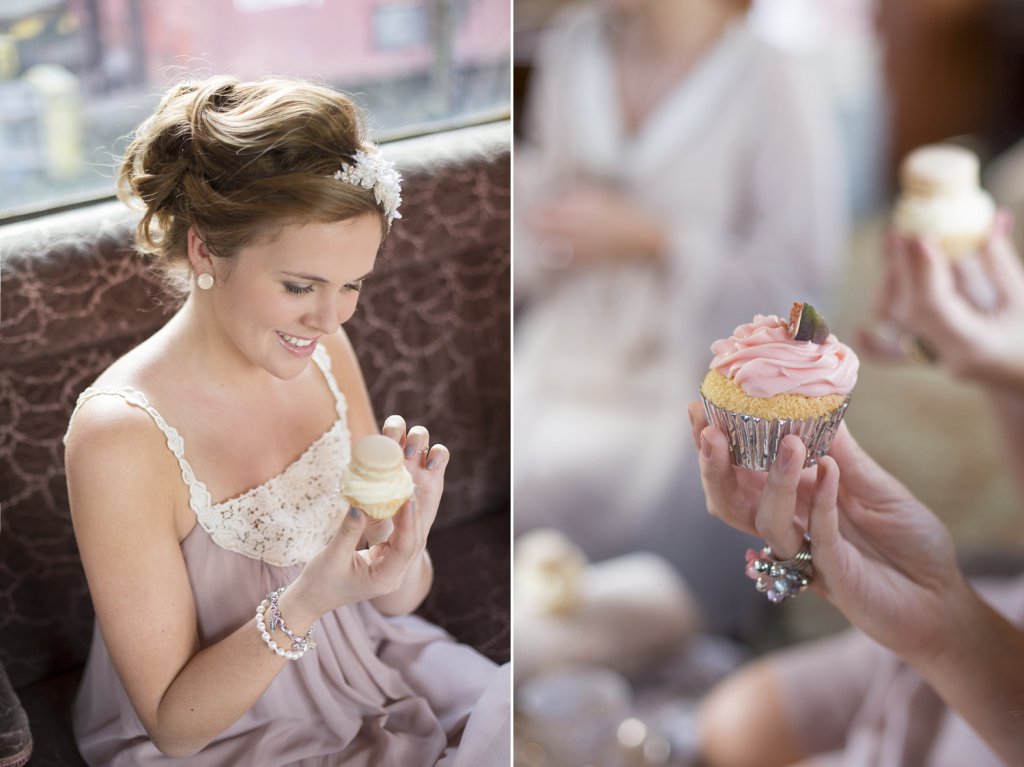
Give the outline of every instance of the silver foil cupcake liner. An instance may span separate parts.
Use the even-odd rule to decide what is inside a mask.
[[[727,433],[734,465],[761,471],[768,471],[774,462],[781,440],[788,434],[796,434],[803,442],[807,451],[804,467],[815,466],[821,457],[827,454],[833,439],[842,421],[851,398],[849,393],[838,408],[830,413],[816,418],[806,419],[769,419],[733,412],[717,406],[700,396],[709,421]]]

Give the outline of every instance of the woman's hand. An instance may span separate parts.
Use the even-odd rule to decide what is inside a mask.
[[[401,416],[391,415],[383,423],[382,434],[396,441],[403,449],[406,466],[412,477],[415,487],[414,497],[421,510],[423,545],[436,516],[444,486],[444,474],[450,458],[448,449],[442,444],[430,445],[430,434],[424,426],[414,426],[406,432],[406,422]]]
[[[1024,269],[1010,239],[1012,220],[1007,212],[1000,210],[991,236],[977,258],[962,264],[954,264],[935,241],[925,238],[905,238],[890,232],[886,242],[886,270],[876,309],[878,318],[894,325],[903,333],[902,346],[906,347],[908,339],[919,339],[941,365],[955,376],[999,388],[1024,391]],[[884,340],[876,333],[861,331],[859,339],[863,347],[879,356],[892,357],[900,353],[897,342]],[[988,293],[982,301],[976,298],[982,287]]]
[[[413,500],[418,510],[416,526],[407,531],[397,530],[398,534],[414,536],[419,553],[411,562],[396,589],[373,600],[375,606],[383,613],[393,615],[406,614],[416,609],[427,595],[432,584],[433,569],[426,547],[427,538],[436,516],[443,491],[444,473],[450,458],[447,448],[439,444],[431,445],[426,427],[414,426],[406,432],[406,423],[400,416],[392,415],[384,422],[383,433],[402,445],[407,469],[413,477],[415,488]],[[377,551],[375,547],[370,550],[371,556]]]
[[[619,192],[592,184],[578,186],[561,197],[528,215],[526,219],[527,225],[538,238],[568,243],[571,248],[573,260],[578,263],[606,260],[638,259],[660,260],[665,246],[665,234],[663,224],[647,210]]]
[[[303,625],[310,624],[323,614],[346,604],[372,599],[381,611],[391,614],[409,612],[421,602],[429,589],[432,571],[426,549],[427,537],[436,516],[443,489],[444,475],[449,459],[447,447],[437,444],[429,446],[429,433],[423,426],[415,426],[406,433],[405,420],[398,416],[391,416],[384,422],[383,433],[395,440],[403,447],[406,468],[412,476],[415,487],[413,495],[393,519],[393,531],[382,540],[365,548],[358,547],[372,525],[379,527],[381,523],[370,521],[359,509],[350,509],[336,535],[305,567],[299,577],[282,597],[282,613],[289,615],[289,624]]]
[[[968,598],[969,589],[957,565],[951,535],[938,519],[902,485],[865,454],[843,425],[829,452],[816,469],[802,469],[805,456],[804,444],[794,435],[785,437],[772,470],[766,474],[736,467],[731,463],[726,434],[708,424],[700,403],[690,403],[693,438],[700,452],[701,475],[710,513],[734,527],[764,538],[778,558],[791,558],[800,547],[805,529],[810,536],[813,561],[812,587],[844,613],[855,626],[908,659],[925,659],[941,650],[955,619],[950,608],[959,597]]]

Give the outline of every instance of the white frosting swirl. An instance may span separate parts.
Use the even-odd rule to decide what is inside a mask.
[[[981,188],[970,192],[930,197],[923,197],[906,194],[900,197],[894,209],[893,223],[897,230],[906,235],[929,235],[941,237],[969,234],[983,234],[991,228],[996,214],[996,206],[990,195]]]
[[[413,493],[413,484],[412,477],[403,465],[399,465],[396,470],[385,475],[379,472],[373,472],[376,476],[369,478],[363,475],[358,471],[358,467],[353,467],[354,461],[346,467],[343,474],[343,495],[368,505],[385,502],[399,498],[407,498]]]

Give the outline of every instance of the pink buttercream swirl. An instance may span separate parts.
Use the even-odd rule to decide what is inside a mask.
[[[856,383],[859,361],[854,352],[831,335],[822,344],[794,340],[790,335],[787,322],[777,316],[756,315],[753,322],[738,326],[729,338],[716,341],[710,346],[714,356],[710,368],[735,381],[749,396],[766,398],[780,394],[797,394],[810,397],[849,393]]]

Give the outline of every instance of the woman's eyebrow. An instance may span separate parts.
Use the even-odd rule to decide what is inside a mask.
[[[287,271],[279,271],[278,274],[291,277],[302,280],[312,282],[323,284],[328,284],[329,280],[319,276],[303,273],[299,273]],[[347,282],[359,282],[366,279],[369,275],[368,273]]]
[[[325,284],[329,282],[326,278],[308,274],[285,271],[279,271],[278,274],[288,276],[306,281]]]

